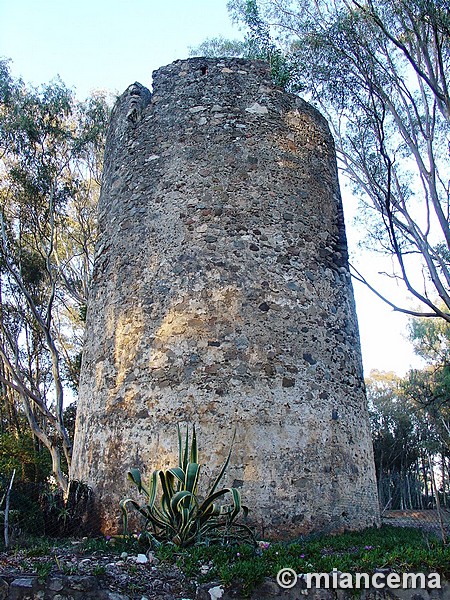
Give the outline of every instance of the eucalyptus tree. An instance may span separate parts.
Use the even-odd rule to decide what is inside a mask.
[[[84,103],[77,102],[71,90],[59,80],[35,89],[12,77],[7,61],[0,61],[0,302],[0,380],[4,392],[3,401],[12,396],[25,415],[33,435],[50,451],[54,476],[63,490],[68,490],[67,472],[71,456],[71,441],[64,422],[64,400],[67,380],[76,380],[76,365],[80,348],[77,340],[83,327],[82,318],[86,304],[95,235],[95,213],[101,169],[101,156],[108,111],[107,103],[102,95],[93,96]]]
[[[393,373],[372,371],[366,383],[374,453],[380,504],[384,508],[417,508],[421,503],[420,465],[425,465],[425,489],[427,489],[427,448],[430,443],[429,434],[424,438],[426,428],[421,414],[412,402],[403,395],[401,378]]]
[[[444,494],[444,502],[448,498],[447,494],[450,490],[450,324],[442,319],[415,318],[410,321],[409,337],[413,344],[415,352],[426,362],[423,368],[410,370],[401,383],[402,391],[405,398],[416,406],[427,425],[429,432],[433,434],[435,441],[434,457],[435,463],[441,465],[441,483]]]
[[[450,186],[449,152],[450,110],[449,79],[450,53],[450,4],[448,0],[229,0],[229,9],[234,20],[244,25],[247,31],[248,49],[271,61],[288,87],[305,95],[328,117],[335,139],[339,165],[361,200],[361,219],[370,226],[368,243],[392,257],[392,268],[386,275],[404,284],[408,293],[421,302],[420,310],[397,305],[355,268],[353,274],[396,310],[419,316],[438,316],[450,323],[450,237],[449,218]]]
[[[249,49],[247,41],[243,40],[232,40],[219,36],[220,37],[208,38],[197,46],[190,48],[190,56],[229,57],[240,57],[249,55]]]
[[[402,385],[404,394],[419,406],[426,414],[432,428],[436,431],[446,453],[450,456],[450,325],[444,320],[432,320],[424,318],[415,318],[410,321],[409,337],[413,344],[415,353],[423,358],[425,362],[424,368],[412,370],[406,376]]]

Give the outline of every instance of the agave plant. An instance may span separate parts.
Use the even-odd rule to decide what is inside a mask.
[[[129,506],[138,511],[145,519],[145,534],[153,545],[158,545],[163,542],[170,542],[182,548],[197,543],[209,543],[220,542],[224,543],[250,541],[254,544],[254,537],[250,528],[244,524],[235,523],[237,518],[241,513],[247,515],[249,509],[241,504],[240,492],[235,487],[218,488],[228,466],[234,441],[234,437],[227,457],[218,475],[203,499],[198,494],[198,490],[201,465],[198,459],[198,449],[195,425],[193,428],[191,444],[189,444],[189,432],[187,428],[184,444],[178,425],[178,466],[163,470],[156,470],[152,473],[149,484],[145,485],[137,468],[132,468],[128,473],[128,478],[146,498],[145,504],[141,505],[131,498],[124,499],[121,503],[125,531],[127,531]]]

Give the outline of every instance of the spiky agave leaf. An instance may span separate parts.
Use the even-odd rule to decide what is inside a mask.
[[[170,505],[171,500],[174,494],[174,491],[171,485],[170,480],[170,476],[168,479],[168,472],[163,470],[159,470],[158,473],[161,484],[162,491],[161,502],[161,509],[166,515],[169,519],[173,520],[174,515]]]
[[[128,508],[127,508],[129,504],[138,512],[143,516],[146,522],[150,522],[160,528],[165,527],[165,523],[162,515],[158,515],[156,511],[149,510],[149,506],[140,506],[135,500],[131,498],[127,498],[120,502],[120,507],[122,511],[124,526],[124,530],[128,532]]]
[[[178,466],[182,471],[183,469],[183,460],[182,447],[182,443],[181,432],[179,424],[177,424],[178,445]]]
[[[241,496],[239,490],[233,487],[227,489],[231,494],[233,498],[233,509],[230,513],[229,516],[230,522],[233,522],[239,514],[241,510]]]
[[[185,499],[190,499],[188,500],[194,499],[195,503],[197,501],[191,492],[186,490],[178,492],[172,497],[171,502],[172,509],[175,513],[181,510],[185,503]]]
[[[144,492],[148,497],[148,493],[147,489],[143,486],[143,484],[140,471],[136,468],[131,468],[128,472],[127,474],[127,478],[134,483],[138,489],[139,492]]]
[[[198,494],[197,493],[198,484],[200,472],[200,464],[196,463],[188,463],[185,475],[184,489],[190,492],[194,495]]]
[[[186,471],[188,463],[189,457],[189,430],[190,429],[186,428],[186,432],[184,449],[182,457],[182,467],[184,471]]]
[[[177,479],[179,483],[184,484],[185,478],[185,472],[179,467],[174,467],[167,470]],[[180,491],[179,489],[176,491]]]
[[[194,463],[198,463],[198,449],[196,431],[195,425],[193,425],[193,429],[192,440],[191,445],[189,462]]]
[[[219,473],[209,491],[207,495],[208,497],[214,493],[223,477],[225,473],[229,463],[231,455],[236,434],[236,430],[235,428],[233,435],[228,454],[226,459],[222,466],[222,467]]]
[[[235,488],[223,488],[214,492],[214,493],[207,496],[200,505],[199,510],[201,513],[205,512],[210,505],[215,503],[218,499],[225,497],[228,493],[229,494],[231,490],[235,490]],[[240,507],[240,495],[237,489],[236,491],[238,494],[238,501]],[[233,502],[236,502],[234,495],[233,497]]]

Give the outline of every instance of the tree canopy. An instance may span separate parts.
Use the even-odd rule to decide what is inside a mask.
[[[450,269],[449,187],[450,115],[449,74],[450,56],[450,2],[443,0],[230,0],[228,4],[232,18],[246,29],[246,47],[242,55],[269,59],[277,82],[294,91],[299,91],[317,106],[328,119],[335,139],[339,165],[360,201],[360,220],[368,225],[366,244],[392,257],[392,269],[384,275],[404,284],[406,291],[421,303],[420,310],[398,305],[378,291],[377,284],[367,280],[366,275],[354,267],[353,276],[368,285],[396,310],[419,316],[438,316],[450,323]]]
[[[25,415],[32,434],[51,455],[53,472],[58,483],[63,489],[67,489],[67,470],[70,464],[71,440],[64,422],[64,399],[68,382],[76,388],[80,359],[82,330],[96,233],[95,216],[102,167],[101,160],[109,108],[103,94],[97,94],[80,103],[60,79],[36,89],[11,76],[8,61],[0,61],[0,288],[0,354],[1,416],[17,436],[21,432],[21,415]]]

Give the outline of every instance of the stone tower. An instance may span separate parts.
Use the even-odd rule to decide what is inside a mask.
[[[266,63],[241,59],[194,59],[176,62],[155,72],[153,94],[137,83],[127,89],[114,107],[106,148],[104,178],[99,209],[99,238],[88,315],[74,451],[72,477],[92,485],[99,503],[104,532],[118,527],[118,501],[130,492],[125,471],[134,465],[147,471],[176,463],[176,423],[197,425],[202,462],[216,470],[228,450],[235,427],[236,437],[227,483],[239,487],[254,521],[265,535],[289,538],[307,531],[365,527],[378,522],[378,506],[354,301],[347,260],[347,248],[333,141],[324,117],[304,101],[273,86]]]

